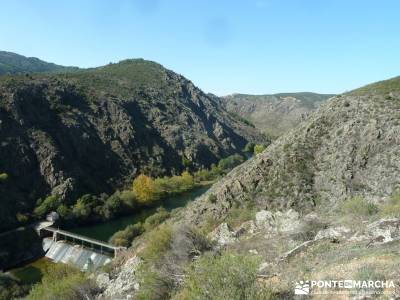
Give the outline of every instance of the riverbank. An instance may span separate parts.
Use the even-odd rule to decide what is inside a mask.
[[[121,217],[113,220],[101,223],[88,225],[69,229],[69,231],[78,234],[103,241],[108,242],[111,237],[117,232],[126,228],[127,226],[142,222],[148,217],[155,213],[157,209],[157,207],[153,207],[130,215]],[[213,182],[211,181],[206,181],[197,185],[197,187],[192,190],[177,195],[171,196],[162,201],[158,207],[164,207],[168,211],[172,211],[173,209],[185,206],[189,202],[194,200],[208,190]]]
[[[19,281],[25,284],[30,284],[28,285],[34,284],[40,282],[43,276],[45,269],[53,263],[51,260],[45,257],[40,258],[35,260],[25,265],[8,271],[6,274]]]

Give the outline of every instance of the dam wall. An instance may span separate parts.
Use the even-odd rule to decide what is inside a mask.
[[[95,250],[90,249],[83,247],[79,245],[75,245],[65,241],[55,241],[51,238],[44,238],[42,244],[43,249],[46,253],[46,257],[57,263],[63,263],[71,265],[76,267],[84,271],[93,271],[105,265],[111,261],[113,258],[105,254],[100,253]]]
[[[65,240],[60,240],[54,239],[54,233],[45,229],[53,223],[45,222],[40,222],[38,225],[23,227],[0,234],[0,271],[5,271],[25,264],[45,256],[56,263],[64,263],[72,265],[82,270],[93,271],[109,263],[119,250],[119,248],[81,236],[76,235],[60,230],[56,230],[57,234]],[[74,241],[72,243],[69,235],[73,236]],[[63,232],[68,236],[61,236]]]

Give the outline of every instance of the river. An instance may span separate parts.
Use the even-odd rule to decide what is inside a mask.
[[[149,216],[153,214],[156,210],[156,208],[148,209],[139,213],[134,214],[127,216],[122,217],[103,223],[85,226],[81,226],[76,228],[70,229],[68,231],[85,236],[107,242],[114,233],[123,229],[132,224],[143,221]],[[202,194],[207,191],[210,186],[208,185],[199,187],[191,191],[168,198],[164,200],[161,206],[170,211],[176,208],[184,206],[189,202],[193,200]]]
[[[114,233],[127,227],[128,225],[143,221],[149,216],[155,212],[157,208],[154,208],[127,216],[122,217],[102,223],[74,228],[72,229],[68,229],[68,231],[107,242]],[[15,269],[9,271],[12,275],[27,284],[32,284],[40,281],[43,275],[43,271],[51,262],[50,260],[44,257],[37,260],[22,267]],[[161,206],[170,211],[176,208],[185,206],[189,202],[201,195],[209,189],[210,185],[204,185],[193,190],[165,199]]]

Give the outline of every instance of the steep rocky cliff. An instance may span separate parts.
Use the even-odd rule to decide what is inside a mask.
[[[270,95],[256,95],[234,94],[221,98],[227,110],[249,120],[259,129],[266,133],[273,138],[275,138],[285,133],[295,127],[311,113],[319,107],[319,105],[334,95],[328,94],[320,94],[304,92],[305,93],[285,93]]]
[[[234,169],[222,180],[216,184],[200,199],[192,203],[184,213],[187,220],[200,221],[211,215],[215,218],[223,218],[231,207],[241,207],[248,204],[255,204],[258,208],[281,209],[293,208],[307,212],[318,204],[328,207],[334,207],[343,200],[356,196],[360,196],[375,202],[388,196],[400,187],[400,92],[400,79],[395,79],[363,88],[347,94],[337,96],[324,103],[321,107],[296,129],[278,139],[262,153]],[[214,201],[210,202],[210,194]]]
[[[129,181],[140,172],[155,176],[178,173],[188,167],[193,170],[209,166],[225,156],[241,151],[248,141],[263,142],[263,136],[255,129],[235,119],[222,109],[218,103],[194,86],[190,81],[158,64],[142,60],[128,60],[117,64],[63,75],[39,75],[12,77],[4,76],[0,80],[0,171],[9,174],[8,179],[0,184],[0,225],[12,224],[17,211],[30,211],[38,198],[50,193],[58,193],[66,202],[86,192],[94,193],[109,192]]]

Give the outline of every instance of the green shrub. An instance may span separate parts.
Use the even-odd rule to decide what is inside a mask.
[[[140,222],[136,224],[127,226],[124,230],[121,230],[115,233],[110,239],[111,243],[116,246],[120,246],[129,247],[134,239],[141,234],[146,231],[150,231],[159,225],[164,221],[170,217],[170,213],[164,208],[160,206],[154,214],[146,218],[144,225]]]
[[[66,220],[69,220],[73,218],[72,210],[66,205],[65,204],[61,204],[57,209],[57,213],[58,213],[60,217]]]
[[[194,178],[196,182],[209,181],[215,179],[213,175],[210,170],[204,169],[202,169],[194,173]]]
[[[382,206],[380,209],[380,214],[383,216],[389,216],[396,217],[400,217],[400,191],[396,191],[391,197],[390,201]]]
[[[201,299],[228,299],[232,300],[273,299],[273,294],[257,285],[257,273],[260,260],[254,256],[237,255],[224,253],[220,256],[215,256],[208,254],[202,256],[190,266],[182,290],[178,292],[174,299],[178,300]]]
[[[195,250],[201,252],[207,251],[211,249],[213,243],[210,239],[207,232],[195,227],[190,227],[188,228],[187,229],[187,235],[189,238],[194,248],[194,249],[191,250]]]
[[[44,272],[42,282],[34,286],[26,299],[29,300],[47,300],[60,299],[64,300],[85,299],[91,299],[99,291],[95,285],[91,280],[87,279],[86,275],[78,270],[65,264],[51,264]]]
[[[126,206],[124,201],[121,198],[119,192],[116,192],[105,200],[104,203],[100,204],[101,206],[101,214],[104,220],[108,220],[113,218],[121,213],[126,208],[131,208]]]
[[[181,193],[193,189],[194,187],[194,178],[189,172],[185,171],[179,176],[157,178],[154,180],[155,188],[156,190],[160,191],[162,196],[168,196],[168,195]]]
[[[158,270],[154,270],[152,267],[147,264],[142,264],[137,272],[137,278],[139,278],[140,289],[135,295],[135,299],[142,300],[148,300],[157,299],[157,300],[166,299],[164,300],[170,299],[171,293],[174,287],[174,283],[172,278],[162,273]]]
[[[258,144],[254,146],[253,154],[254,153],[256,155],[257,155],[264,151],[266,147],[265,146],[261,144]]]
[[[368,201],[361,197],[354,197],[352,198],[347,200],[343,203],[341,208],[342,212],[346,213],[347,214],[365,216],[370,216],[376,214],[378,211],[378,207],[373,203]]]
[[[250,142],[248,143],[247,143],[243,150],[243,152],[249,153],[253,154],[254,152],[254,148],[255,144]]]
[[[118,195],[126,207],[131,208],[135,208],[138,204],[137,205],[137,200],[133,191],[125,190],[119,193],[118,194]]]
[[[60,201],[57,195],[52,195],[47,197],[43,200],[39,199],[38,201],[38,205],[34,210],[34,214],[38,217],[42,217],[46,214],[57,209],[57,208],[60,204]]]
[[[89,216],[93,215],[93,210],[99,205],[98,200],[95,196],[88,194],[86,194],[77,200],[76,204],[72,207],[72,212],[75,218],[84,220],[88,218]]]
[[[218,168],[223,172],[228,172],[238,165],[244,162],[244,158],[240,155],[239,154],[235,154],[230,156],[229,156],[226,158],[220,160],[218,164]]]
[[[144,229],[147,231],[149,231],[156,227],[157,226],[170,217],[170,214],[165,208],[161,207],[157,209],[156,213],[146,218],[144,225]]]
[[[168,225],[164,224],[154,229],[148,234],[147,238],[147,242],[145,248],[141,254],[144,259],[148,261],[156,261],[160,259],[165,252],[169,249],[172,237],[172,228]]]
[[[208,197],[208,201],[211,203],[213,203],[213,204],[217,202],[217,198],[216,195],[212,194],[211,193]]]
[[[214,177],[217,178],[221,175],[222,175],[222,171],[221,170],[217,165],[213,164],[211,166],[210,173],[211,171],[211,175],[212,173]]]
[[[165,245],[158,254],[156,258],[145,261],[138,270],[137,278],[139,278],[140,290],[135,296],[138,299],[171,299],[172,293],[176,288],[175,277],[170,275],[182,274],[187,264],[192,261],[193,257],[211,249],[211,243],[207,236],[201,232],[196,228],[185,225],[179,225],[173,229],[170,236],[164,244]],[[154,235],[148,238],[153,239]],[[160,241],[159,236],[156,241]],[[161,234],[158,231],[158,236]]]
[[[135,238],[140,235],[144,232],[144,228],[142,224],[143,223],[139,223],[127,226],[124,230],[119,231],[114,234],[110,239],[111,244],[118,246],[129,247],[134,239]]]
[[[212,164],[210,170],[202,169],[194,173],[194,178],[196,182],[207,181],[212,181],[216,179],[222,175],[223,173],[221,169],[217,166],[214,164]]]

